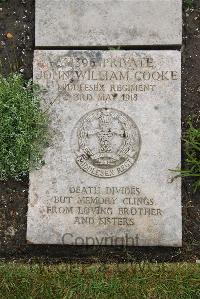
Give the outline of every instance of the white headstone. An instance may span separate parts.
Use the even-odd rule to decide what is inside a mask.
[[[53,137],[51,146],[46,150],[44,167],[30,174],[30,182],[27,239],[32,244],[61,244],[80,245],[84,244],[152,246],[181,246],[182,235],[181,206],[181,178],[171,179],[175,175],[169,170],[180,168],[181,156],[181,55],[179,51],[84,51],[36,50],[34,60],[34,80],[47,90],[43,92],[44,101],[42,105],[44,110],[48,109],[51,117],[50,131]]]

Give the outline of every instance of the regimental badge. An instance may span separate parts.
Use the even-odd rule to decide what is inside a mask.
[[[140,152],[141,140],[139,130],[134,121],[127,115],[123,112],[112,108],[101,108],[89,112],[82,117],[78,122],[74,130],[73,134],[75,158],[77,163],[81,169],[94,176],[103,178],[107,178],[117,176],[127,171],[136,161]]]

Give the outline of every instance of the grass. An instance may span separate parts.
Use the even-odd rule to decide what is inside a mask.
[[[184,264],[132,264],[96,264],[92,265],[70,264],[65,264],[45,266],[40,264],[30,265],[11,263],[0,263],[0,298],[9,299],[24,299],[43,298],[47,299],[52,298],[58,299],[83,298],[112,298],[116,299],[127,298],[148,298],[156,299],[158,298],[165,299],[171,298],[190,299],[200,298],[200,265],[183,263]]]
[[[48,137],[48,133],[47,129],[48,125],[48,116],[42,112],[40,108],[40,98],[36,89],[36,87],[31,81],[27,81],[23,79],[22,75],[18,74],[12,74],[5,78],[0,75],[0,180],[5,180],[11,178],[18,179],[28,174],[29,170],[35,168],[40,164],[43,154],[43,150],[47,145]]]
[[[193,0],[183,0],[183,4],[186,9],[188,8],[192,8],[194,3],[193,4]]]
[[[194,182],[193,187],[194,185],[194,191],[195,191],[200,188],[200,128],[198,128],[194,127],[193,122],[191,118],[189,118],[188,123],[188,128],[184,140],[183,138],[184,144],[185,160],[186,170],[181,171],[181,176],[184,177],[192,177],[194,178]]]
[[[180,173],[175,177],[189,177],[193,178],[194,183],[193,184],[194,192],[195,192],[200,189],[200,128],[194,126],[193,122],[191,118],[189,118],[187,123],[188,127],[185,135],[183,139],[184,145],[184,150],[185,160],[184,158],[185,169],[183,170],[170,170],[176,172]]]

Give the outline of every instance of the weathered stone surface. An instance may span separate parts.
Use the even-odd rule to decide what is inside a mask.
[[[36,46],[61,46],[119,46],[142,45],[177,45],[181,44],[182,36],[182,0],[58,0],[36,0]]]
[[[172,180],[173,174],[169,169],[180,168],[181,154],[181,54],[177,51],[41,51],[35,51],[34,65],[34,80],[46,89],[44,96],[43,109],[49,109],[53,138],[51,146],[46,150],[44,167],[30,174],[30,183],[27,240],[33,243],[50,244],[121,244],[147,246],[153,245],[164,246],[181,246],[181,182],[179,178]]]

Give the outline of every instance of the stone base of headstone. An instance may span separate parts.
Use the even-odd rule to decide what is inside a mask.
[[[36,0],[36,32],[35,41],[37,47],[64,47],[113,46],[139,46],[144,45],[148,46],[157,45],[180,45],[182,38],[182,0],[57,0]]]

